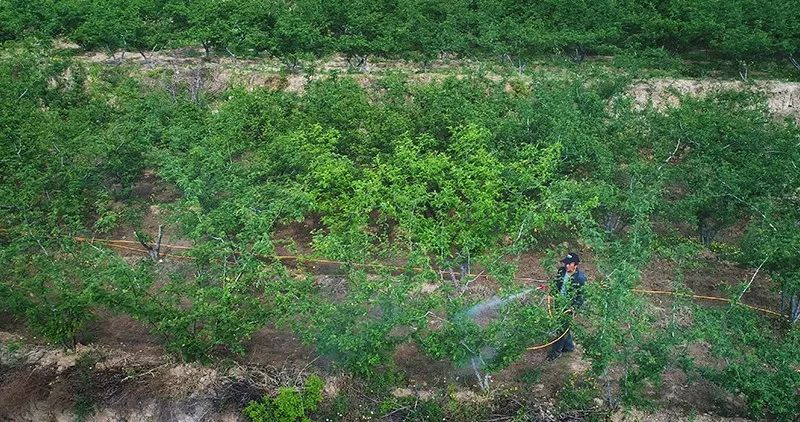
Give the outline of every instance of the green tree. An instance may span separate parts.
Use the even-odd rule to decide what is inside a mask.
[[[138,9],[135,2],[130,2],[121,7],[116,6],[102,0],[96,0],[91,3],[87,19],[81,25],[77,27],[72,35],[73,39],[85,49],[90,50],[101,48],[106,50],[113,56],[118,50],[122,49],[122,57],[129,46],[129,42],[135,38],[136,27],[139,23]]]
[[[764,112],[751,110],[756,107],[755,98],[742,94],[721,95],[710,100],[697,100],[686,98],[683,104],[663,118],[658,118],[657,137],[668,144],[674,141],[676,164],[666,169],[674,183],[670,187],[678,198],[669,211],[679,220],[689,221],[696,225],[700,239],[705,244],[709,244],[719,230],[730,225],[752,211],[749,204],[767,182],[770,157],[760,146],[770,141],[774,133]]]
[[[227,43],[230,39],[234,24],[231,18],[233,14],[232,7],[237,3],[233,0],[215,1],[211,0],[191,1],[183,1],[170,2],[169,9],[174,26],[184,40],[193,43],[198,43],[203,47],[206,59],[210,58],[213,49],[223,49],[227,47]]]
[[[286,64],[290,71],[296,71],[302,59],[313,57],[325,51],[328,46],[324,35],[325,21],[323,5],[316,1],[304,1],[299,3],[297,7],[290,7],[282,2],[278,2],[274,31],[272,35],[272,44],[269,51],[275,56],[281,58]]]
[[[368,70],[368,56],[373,55],[384,56],[398,51],[398,41],[403,38],[402,32],[411,30],[410,26],[400,21],[401,15],[397,1],[376,1],[355,0],[341,3],[324,2],[324,12],[328,19],[328,26],[334,45],[334,49],[345,54],[350,65],[362,72]]]

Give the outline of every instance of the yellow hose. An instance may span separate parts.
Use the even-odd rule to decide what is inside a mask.
[[[634,292],[646,294],[669,295],[684,297],[690,297],[695,299],[710,300],[730,303],[731,299],[709,296],[690,294],[672,291],[637,289],[632,289]],[[142,249],[132,248],[120,245],[118,243],[139,244],[138,242],[124,240],[102,239],[89,239],[82,237],[75,237],[75,240],[92,243],[95,242],[102,243],[115,248],[146,253],[147,251]],[[267,259],[286,260],[292,259],[300,261],[334,264],[341,265],[346,263],[339,261],[292,255],[259,256],[258,257]],[[775,316],[784,317],[782,314],[771,310],[739,302],[740,304],[750,309],[758,311]],[[547,343],[540,345],[529,347],[526,350],[538,350],[549,346],[555,343],[565,336],[569,332],[569,328],[555,339]],[[355,263],[356,266],[381,268],[404,271],[406,268],[395,266],[379,264],[363,264]],[[547,280],[542,280],[523,277],[517,277],[514,279],[522,281],[532,281],[540,283],[547,283]],[[548,315],[552,318],[552,309],[551,302],[552,298],[548,294],[547,299],[547,305]],[[191,249],[190,247],[175,245],[161,245],[167,248],[182,249]],[[193,257],[181,255],[175,255],[165,254],[165,256],[182,259],[193,259]],[[438,271],[438,275],[448,275],[452,273],[448,271]],[[488,277],[482,273],[477,276],[481,276]],[[421,268],[413,268],[421,271]]]

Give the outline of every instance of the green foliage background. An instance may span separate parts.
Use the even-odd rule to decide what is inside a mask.
[[[632,76],[595,67],[577,68],[557,74],[533,74],[514,91],[479,74],[422,84],[396,74],[377,79],[374,90],[364,89],[350,77],[334,75],[311,82],[304,94],[234,88],[219,94],[170,93],[143,86],[122,69],[86,65],[54,54],[43,42],[6,43],[0,69],[0,177],[0,266],[0,311],[24,318],[32,330],[56,342],[73,345],[100,312],[124,313],[146,323],[170,350],[186,359],[206,360],[244,351],[244,341],[269,322],[289,327],[339,365],[368,379],[380,380],[397,370],[392,357],[399,343],[413,342],[432,357],[465,366],[479,353],[493,351],[485,369],[498,370],[516,361],[530,345],[543,343],[559,334],[560,322],[535,304],[540,294],[502,308],[499,316],[483,326],[466,316],[469,309],[484,299],[468,290],[476,266],[492,276],[502,297],[526,290],[517,261],[521,252],[537,251],[553,261],[569,246],[589,253],[601,277],[588,285],[588,303],[575,328],[598,380],[620,373],[618,401],[637,404],[674,364],[746,397],[752,416],[790,420],[798,406],[797,325],[771,322],[736,303],[744,287],[731,293],[734,304],[710,310],[677,300],[675,307],[693,315],[691,326],[676,320],[662,321],[632,289],[642,284],[641,272],[655,255],[687,263],[722,229],[744,222],[747,234],[732,247],[739,263],[768,272],[786,297],[800,293],[798,206],[800,132],[794,123],[769,117],[759,98],[745,93],[718,93],[703,99],[686,98],[667,111],[635,110],[625,91]],[[193,244],[191,263],[129,262],[103,247],[74,241],[74,236],[101,236],[132,220],[123,210],[145,206],[131,188],[146,169],[179,192],[179,198],[166,206],[173,221]],[[344,262],[336,279],[323,281],[303,265],[289,266],[268,258],[276,253],[276,231],[289,223],[316,220],[311,255]],[[375,17],[366,12],[357,17],[366,21],[320,36],[346,40],[355,55],[397,52],[381,32],[371,32]],[[213,9],[228,2],[209,2],[206,16],[186,16],[187,5],[148,3],[149,7],[171,7],[175,25],[209,19],[199,27],[232,30]],[[46,31],[93,37],[91,21],[65,13]],[[709,344],[713,358],[727,362],[723,368],[687,359],[686,349],[699,341]],[[599,24],[576,46],[625,39],[623,29],[611,30]],[[231,45],[214,31],[192,36],[215,48]],[[569,26],[542,49],[574,43]],[[305,4],[297,10],[318,14],[332,6]],[[134,40],[127,36],[101,41],[110,48]],[[454,28],[467,15],[446,15]],[[400,269],[367,267],[374,262],[391,263]],[[30,26],[3,21],[5,26],[30,31]],[[83,7],[101,8],[99,2],[78,2]],[[692,43],[703,37],[703,28],[697,28]]]
[[[255,56],[266,54],[282,58],[290,68],[296,68],[300,60],[332,52],[345,54],[353,65],[365,69],[368,56],[395,56],[427,60],[446,54],[499,58],[521,66],[532,58],[555,53],[580,63],[587,56],[625,53],[623,61],[645,61],[656,68],[671,61],[671,55],[705,51],[715,58],[727,60],[741,68],[759,61],[776,59],[785,62],[800,54],[800,3],[796,0],[782,0],[765,4],[751,0],[590,1],[564,0],[528,1],[490,0],[458,0],[439,2],[428,0],[350,0],[332,3],[319,0],[200,0],[134,0],[123,3],[106,0],[3,0],[0,4],[0,42],[33,36],[66,38],[89,50],[134,51],[146,56],[157,49],[202,45],[207,56],[216,51],[226,55]]]

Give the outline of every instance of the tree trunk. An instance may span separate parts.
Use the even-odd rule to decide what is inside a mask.
[[[138,48],[139,55],[140,54],[143,58],[144,60],[146,65],[149,66],[151,64],[143,49],[142,48]]]
[[[127,50],[127,44],[125,40],[123,40],[123,45],[122,52],[120,58],[120,64],[124,61],[124,57]]]
[[[611,233],[615,231],[619,228],[620,224],[621,218],[618,213],[609,212],[606,216],[605,221],[603,225],[604,229],[607,233]]]
[[[292,54],[290,54],[284,58],[284,62],[287,67],[288,72],[293,74],[298,72],[300,60],[299,59],[296,55]]]
[[[707,218],[701,217],[698,224],[698,232],[700,240],[703,245],[710,245],[718,230],[709,222]]]
[[[107,47],[109,55],[111,58],[112,62],[118,64],[119,62],[116,57],[115,51],[117,51],[110,45],[107,46]]]
[[[159,225],[158,233],[156,241],[154,245],[150,245],[146,242],[144,237],[140,236],[137,232],[134,232],[134,236],[147,251],[151,259],[157,263],[160,259],[160,249],[163,236],[163,225]]]
[[[789,55],[789,59],[791,64],[796,68],[794,69],[800,70],[800,63],[792,56],[794,55]]]
[[[791,323],[796,323],[800,318],[800,296],[793,294],[782,292],[781,297],[780,310],[782,314],[786,315]]]
[[[357,55],[348,56],[347,60],[349,65],[353,68],[357,68],[359,72],[364,73],[369,73],[368,60],[368,54],[362,55]]]
[[[580,65],[585,58],[586,54],[585,49],[580,45],[576,45],[578,46],[574,46],[574,53],[572,57],[575,64]]]
[[[168,83],[165,82],[164,85],[165,90],[170,94],[173,103],[177,102],[177,90],[178,92],[177,86],[175,80],[175,76],[173,76],[173,80]]]
[[[197,103],[199,100],[199,94],[202,88],[203,82],[202,78],[204,67],[198,66],[193,72],[193,81],[189,88],[190,88],[190,97],[191,101]]]

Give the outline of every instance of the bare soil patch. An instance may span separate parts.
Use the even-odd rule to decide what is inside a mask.
[[[663,290],[671,291],[677,288],[688,288],[696,294],[715,297],[728,298],[732,287],[736,285],[753,281],[749,288],[742,298],[744,303],[776,311],[780,300],[774,283],[768,275],[764,272],[755,273],[754,269],[740,267],[730,262],[719,260],[713,253],[705,252],[698,262],[696,267],[684,270],[682,276],[678,272],[678,266],[673,262],[656,258],[646,268],[642,275],[642,287],[646,289]],[[663,305],[671,303],[672,298],[668,296],[654,296],[650,297],[654,304]],[[706,301],[707,304],[717,306],[712,302]]]
[[[14,420],[19,414],[24,412],[35,403],[47,400],[49,393],[49,384],[56,371],[52,368],[42,368],[31,364],[17,367],[0,366],[0,371],[3,381],[0,386],[0,420]]]
[[[151,334],[149,328],[141,322],[134,319],[127,315],[118,315],[99,310],[97,320],[92,323],[86,331],[83,341],[98,346],[113,348],[128,353],[137,354],[141,357],[145,356],[158,357],[166,355],[166,351],[155,336]]]
[[[756,81],[748,83],[740,81],[672,79],[649,79],[634,83],[630,88],[630,92],[636,106],[640,109],[649,106],[662,110],[679,105],[680,101],[679,97],[685,95],[699,97],[722,91],[746,91],[766,93],[768,110],[776,116],[793,118],[795,122],[800,123],[800,83],[794,83],[774,81]]]
[[[503,77],[485,69],[480,62],[463,59],[442,58],[426,63],[397,60],[374,60],[369,63],[368,72],[360,72],[353,68],[341,54],[307,63],[298,73],[282,75],[283,64],[278,60],[265,58],[253,59],[238,59],[230,57],[216,57],[211,60],[205,60],[199,50],[190,48],[150,53],[146,61],[140,54],[127,52],[121,61],[119,53],[113,57],[99,52],[83,54],[79,59],[91,63],[118,65],[122,63],[135,69],[133,73],[141,76],[148,85],[175,93],[182,88],[194,96],[203,91],[220,92],[232,86],[242,86],[249,90],[257,88],[303,93],[309,82],[335,74],[353,78],[363,87],[371,87],[375,79],[386,73],[400,71],[406,73],[411,81],[426,83],[438,81],[449,75],[460,77],[482,70],[486,78],[498,82],[503,81]],[[663,78],[636,81],[627,89],[637,108],[649,106],[662,110],[678,105],[682,95],[701,96],[724,90],[745,90],[764,93],[767,97],[767,108],[778,117],[790,117],[800,124],[800,83],[766,80],[744,81],[704,79],[700,80]],[[520,81],[522,85],[530,85],[531,77],[524,74],[516,74],[510,78]],[[540,65],[534,69],[557,73],[554,69],[542,69]]]
[[[245,345],[247,352],[243,358],[239,359],[242,363],[249,364],[287,366],[303,366],[313,362],[316,353],[313,348],[303,344],[294,334],[287,330],[279,329],[270,324],[253,334],[251,338]]]
[[[415,343],[404,343],[399,345],[395,351],[394,359],[399,368],[406,374],[408,384],[413,387],[441,387],[446,388],[448,385],[456,383],[462,385],[470,386],[475,380],[471,373],[465,369],[459,370],[453,366],[450,362],[434,360],[428,356]]]

